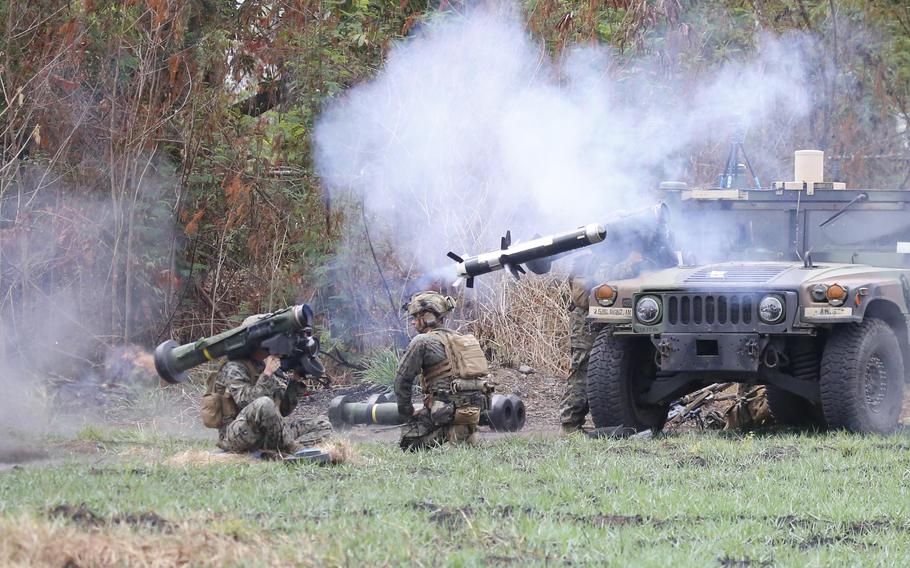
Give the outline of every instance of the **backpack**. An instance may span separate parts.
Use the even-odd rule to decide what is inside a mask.
[[[206,380],[206,389],[200,402],[200,412],[204,426],[209,428],[220,429],[224,424],[226,420],[230,420],[237,416],[239,410],[234,400],[226,391],[225,385],[221,385],[217,381],[221,368],[210,373]],[[258,371],[249,361],[237,361],[242,364],[252,376],[254,381],[258,376]]]
[[[472,334],[460,334],[446,330],[433,330],[431,332],[444,343],[447,361],[451,367],[451,376],[452,380],[463,379],[475,379],[489,375],[489,367],[484,353],[476,337]]]

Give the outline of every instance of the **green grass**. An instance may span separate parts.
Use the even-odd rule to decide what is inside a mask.
[[[73,460],[57,466],[32,466],[0,473],[0,516],[12,518],[22,513],[41,516],[56,505],[85,503],[92,512],[106,517],[153,512],[184,527],[200,527],[239,539],[263,539],[289,561],[303,557],[323,565],[359,564],[394,565],[404,563],[478,565],[494,563],[665,566],[757,566],[902,565],[910,554],[910,437],[857,437],[845,434],[815,435],[724,436],[714,432],[647,440],[544,439],[511,437],[482,443],[477,449],[457,448],[403,455],[394,444],[359,444],[357,462],[334,467],[273,463],[227,464],[176,468],[134,453],[111,454],[101,465]],[[199,442],[99,431],[83,437],[113,447],[131,443],[165,455],[200,446]]]
[[[391,350],[381,350],[373,353],[364,358],[363,362],[366,366],[366,369],[360,373],[361,378],[365,381],[383,385],[393,386],[399,362],[399,355],[397,351]]]

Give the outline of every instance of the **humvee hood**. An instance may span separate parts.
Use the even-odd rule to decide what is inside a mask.
[[[838,279],[855,277],[865,273],[874,273],[880,277],[883,269],[864,265],[825,263],[806,268],[800,263],[750,262],[727,262],[693,267],[681,267],[661,270],[644,274],[638,278],[625,280],[630,285],[637,288],[657,291],[662,290],[727,288],[770,288],[795,289],[803,285],[819,282],[830,283]]]

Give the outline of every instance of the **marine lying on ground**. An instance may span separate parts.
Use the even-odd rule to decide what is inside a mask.
[[[628,279],[605,281],[591,291],[589,319],[598,329],[588,373],[588,396],[595,427],[622,425],[639,429],[660,429],[667,420],[671,401],[711,383],[722,381],[765,385],[771,414],[779,424],[801,427],[823,427],[867,433],[889,433],[897,428],[910,356],[907,321],[910,307],[910,192],[878,189],[848,190],[842,184],[823,181],[823,153],[803,150],[796,155],[794,182],[779,182],[765,189],[691,189],[680,183],[662,184],[663,197],[673,211],[673,219],[688,228],[680,245],[703,259]]]

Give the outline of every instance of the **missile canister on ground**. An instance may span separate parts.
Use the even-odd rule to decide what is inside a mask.
[[[331,401],[329,409],[329,419],[335,429],[339,429],[357,425],[398,425],[406,423],[409,417],[400,416],[394,394],[378,394],[370,397],[364,402],[351,402],[349,396],[337,396]],[[481,411],[480,425],[490,426],[493,430],[514,432],[520,430],[525,425],[526,413],[523,401],[516,395],[500,395],[494,394],[490,396],[488,406]],[[414,406],[418,410],[423,407],[419,404]]]

